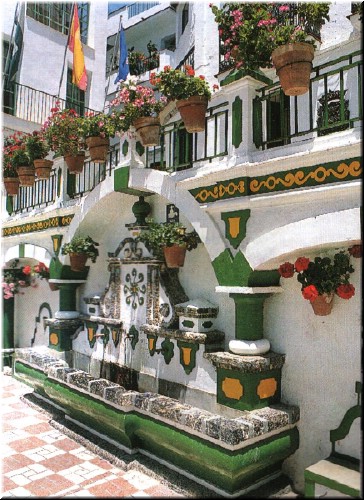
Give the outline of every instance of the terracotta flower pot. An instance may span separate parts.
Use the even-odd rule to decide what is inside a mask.
[[[70,253],[70,264],[71,270],[77,272],[81,272],[85,270],[85,266],[88,256],[85,254]]]
[[[66,163],[68,167],[69,172],[74,174],[79,173],[81,173],[83,169],[85,158],[85,154],[86,153],[82,152],[75,155],[66,155],[64,158]]]
[[[10,177],[6,178],[2,178],[8,195],[13,196],[18,194],[18,190],[19,188],[20,182],[18,177]]]
[[[134,120],[133,124],[139,136],[141,141],[144,146],[155,146],[159,145],[160,135],[160,122],[158,117],[141,117]]]
[[[178,110],[184,123],[186,130],[191,133],[205,131],[205,116],[208,104],[208,101],[206,97],[197,95],[198,96],[192,96],[187,99],[177,101],[176,104]]]
[[[174,246],[165,247],[163,248],[164,254],[165,259],[167,267],[172,268],[174,268],[183,267],[185,259],[186,249],[186,247],[179,246],[177,245],[172,245]]]
[[[92,162],[99,163],[105,163],[107,159],[107,156],[109,148],[109,139],[98,136],[90,137],[86,138],[86,143],[90,153],[90,157]]]
[[[17,169],[18,176],[20,183],[21,186],[33,186],[35,181],[35,170],[34,166],[18,166]]]
[[[310,84],[310,77],[312,69],[312,61],[314,57],[314,50],[313,45],[303,42],[281,45],[272,52],[272,60],[279,78],[282,89],[285,95],[294,96],[305,94],[309,90]]]
[[[315,315],[324,316],[328,315],[331,313],[333,305],[334,293],[329,293],[331,294],[323,294],[318,296],[315,300],[311,302],[311,305],[315,314]]]
[[[50,173],[53,165],[53,161],[48,160],[44,159],[35,159],[34,162],[35,171],[38,179],[49,179],[50,177]]]

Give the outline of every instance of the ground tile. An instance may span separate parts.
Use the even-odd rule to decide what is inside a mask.
[[[139,471],[132,469],[124,474],[123,479],[128,481],[131,484],[138,490],[144,490],[151,487],[158,485],[160,483],[155,479],[151,478]]]
[[[65,453],[65,454],[54,456],[50,458],[44,460],[43,462],[46,466],[48,468],[54,472],[59,472],[63,470],[69,469],[74,466],[81,464],[83,462],[79,458],[74,456],[69,453]]]
[[[43,422],[38,424],[29,426],[24,428],[24,430],[34,435],[39,435],[43,433],[49,432],[52,430],[53,430],[49,423],[47,422]]]
[[[162,484],[158,484],[158,485],[148,488],[145,489],[145,492],[149,495],[153,497],[178,498],[185,498],[184,496],[176,492],[175,492],[166,486]]]
[[[20,469],[20,468],[34,463],[35,462],[31,459],[27,457],[22,454],[15,454],[5,458],[2,462],[2,473],[4,474],[8,472]]]
[[[36,462],[38,462],[51,458],[55,456],[64,454],[65,452],[64,451],[57,448],[51,444],[46,444],[46,445],[26,451],[23,452],[24,455]]]
[[[54,444],[54,446],[60,449],[65,451],[69,451],[79,449],[79,443],[78,443],[67,437],[64,437],[64,439],[55,441]]]
[[[12,449],[19,453],[31,449],[35,447],[39,447],[45,444],[45,442],[37,437],[33,436],[24,439],[20,439],[15,441],[12,441],[10,445]]]
[[[98,497],[123,497],[131,494],[138,490],[128,482],[121,478],[117,478],[117,479],[109,481],[105,483],[99,485],[91,486],[87,488],[90,493]]]
[[[73,483],[66,478],[58,474],[51,474],[44,478],[34,481],[27,485],[27,488],[31,491],[34,496],[47,496],[54,495],[64,490],[73,486]]]

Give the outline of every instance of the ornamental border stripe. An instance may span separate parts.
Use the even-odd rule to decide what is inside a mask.
[[[4,237],[41,231],[51,228],[69,226],[75,214],[69,214],[71,215],[53,217],[45,220],[34,222],[29,222],[25,224],[4,228],[2,230],[2,236]]]
[[[361,177],[362,173],[361,157],[349,159],[296,169],[289,171],[283,171],[264,176],[252,177],[240,177],[219,182],[213,185],[206,186],[192,189],[190,192],[199,203],[209,203],[225,199],[230,199],[243,196],[251,196],[261,194],[295,189],[305,187],[313,187],[319,185],[345,181],[350,181]]]

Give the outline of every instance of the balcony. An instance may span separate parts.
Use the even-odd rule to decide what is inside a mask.
[[[206,127],[204,132],[192,134],[186,132],[183,124],[176,114],[161,129],[160,146],[144,148],[134,140],[130,140],[130,146],[124,156],[118,149],[111,149],[108,163],[104,167],[86,161],[83,173],[67,177],[67,197],[72,201],[87,194],[108,177],[118,165],[133,165],[130,154],[130,148],[134,151],[139,167],[164,171],[170,173],[179,172],[193,168],[198,169],[213,163],[217,169],[225,169],[233,157],[237,165],[246,162],[260,163],[268,158],[266,153],[269,148],[269,159],[286,157],[312,149],[317,140],[321,143],[320,147],[323,151],[331,139],[335,148],[338,140],[342,146],[349,144],[353,141],[359,141],[362,116],[362,52],[357,51],[330,62],[318,65],[313,68],[309,92],[305,95],[289,98],[284,95],[278,83],[262,86],[258,81],[244,78],[222,88],[212,99],[206,114]],[[20,188],[18,196],[14,196],[10,214],[14,215],[57,203],[60,170],[55,169],[49,181],[37,181],[33,188]],[[241,125],[237,126],[238,121],[233,108],[237,102],[244,103],[244,113],[241,117]],[[357,134],[348,140],[348,136],[339,136],[351,131],[355,134],[357,129]],[[252,86],[247,90],[247,84]]]

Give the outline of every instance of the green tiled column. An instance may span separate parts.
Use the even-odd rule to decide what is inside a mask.
[[[264,300],[270,295],[257,293],[253,294],[230,293],[229,296],[234,300],[235,306],[235,338],[239,340],[258,340],[263,338],[263,318]]]

